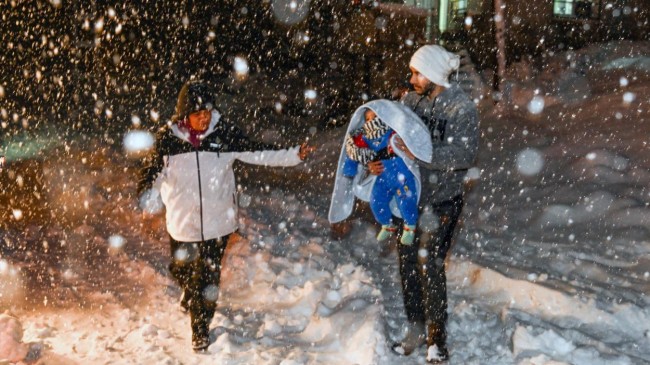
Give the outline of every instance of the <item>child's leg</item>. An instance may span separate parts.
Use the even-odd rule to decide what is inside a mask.
[[[401,158],[393,158],[395,159],[384,160],[384,172],[378,178],[373,189],[373,193],[378,189],[388,194],[388,196],[382,196],[382,201],[378,204],[385,204],[387,208],[390,201],[394,196],[396,200],[398,208],[406,225],[416,225],[418,218],[418,195],[415,177]],[[390,209],[387,210],[390,218]],[[381,179],[381,186],[378,185]]]
[[[193,333],[192,339],[195,350],[202,350],[208,346],[209,342],[209,325],[215,313],[219,291],[221,263],[229,236],[225,236],[220,239],[214,239],[199,243],[200,258],[192,263],[193,269],[193,275],[191,281],[191,296],[190,311],[191,325]]]
[[[400,241],[402,244],[409,245],[413,243],[415,236],[415,230],[418,219],[418,194],[415,183],[414,175],[410,174],[405,177],[403,185],[398,188],[396,194],[397,205],[402,215],[404,221],[404,225]]]
[[[413,184],[406,184],[401,187],[397,190],[396,196],[396,200],[403,219],[406,225],[416,225],[419,217],[418,212],[418,207],[417,190],[415,184],[413,180]]]
[[[376,221],[382,225],[382,229],[377,236],[377,241],[383,241],[389,238],[395,232],[395,228],[392,223],[392,213],[390,209],[390,201],[394,193],[394,189],[390,187],[383,174],[376,181],[371,193],[370,202],[370,206]]]
[[[380,175],[376,180],[372,190],[369,203],[376,221],[382,225],[390,225],[391,223],[392,215],[389,204],[394,194],[394,191],[385,179],[383,175]]]

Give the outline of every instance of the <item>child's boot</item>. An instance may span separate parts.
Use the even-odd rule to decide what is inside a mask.
[[[392,225],[382,225],[382,226],[381,230],[377,236],[377,240],[381,242],[387,239],[392,236],[392,235],[396,230],[396,228]]]
[[[402,234],[400,242],[405,245],[410,245],[413,243],[415,235],[415,231],[416,227],[415,225],[404,225]]]

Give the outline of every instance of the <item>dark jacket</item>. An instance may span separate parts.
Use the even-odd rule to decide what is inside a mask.
[[[431,163],[417,161],[421,169],[422,187],[421,202],[437,203],[449,200],[463,193],[464,179],[469,168],[473,166],[478,153],[479,131],[478,111],[476,106],[457,84],[452,85],[432,100],[414,92],[410,92],[402,98],[402,103],[409,107],[420,117],[430,130],[433,146],[433,158]]]

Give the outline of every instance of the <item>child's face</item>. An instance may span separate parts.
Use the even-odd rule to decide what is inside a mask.
[[[210,123],[211,119],[211,112],[208,110],[200,110],[189,114],[189,123],[192,128],[193,129],[200,132],[205,131],[208,127]]]
[[[369,109],[365,111],[365,120],[366,122],[370,121],[376,117],[376,114],[371,110]]]

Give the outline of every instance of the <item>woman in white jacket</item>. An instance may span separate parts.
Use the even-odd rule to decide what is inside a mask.
[[[209,324],[214,314],[219,290],[221,262],[229,236],[237,229],[237,209],[234,173],[232,167],[235,160],[253,164],[269,166],[293,166],[299,164],[314,148],[305,144],[286,149],[251,141],[237,127],[222,120],[219,112],[213,108],[213,97],[207,85],[196,81],[185,83],[179,94],[174,117],[171,125],[160,130],[157,136],[154,153],[148,158],[141,172],[138,190],[142,197],[160,196],[166,208],[166,224],[170,239],[172,260],[169,267],[172,275],[184,291],[181,306],[190,313],[193,349],[198,352],[206,350],[209,344]],[[143,197],[141,204],[146,203]]]

